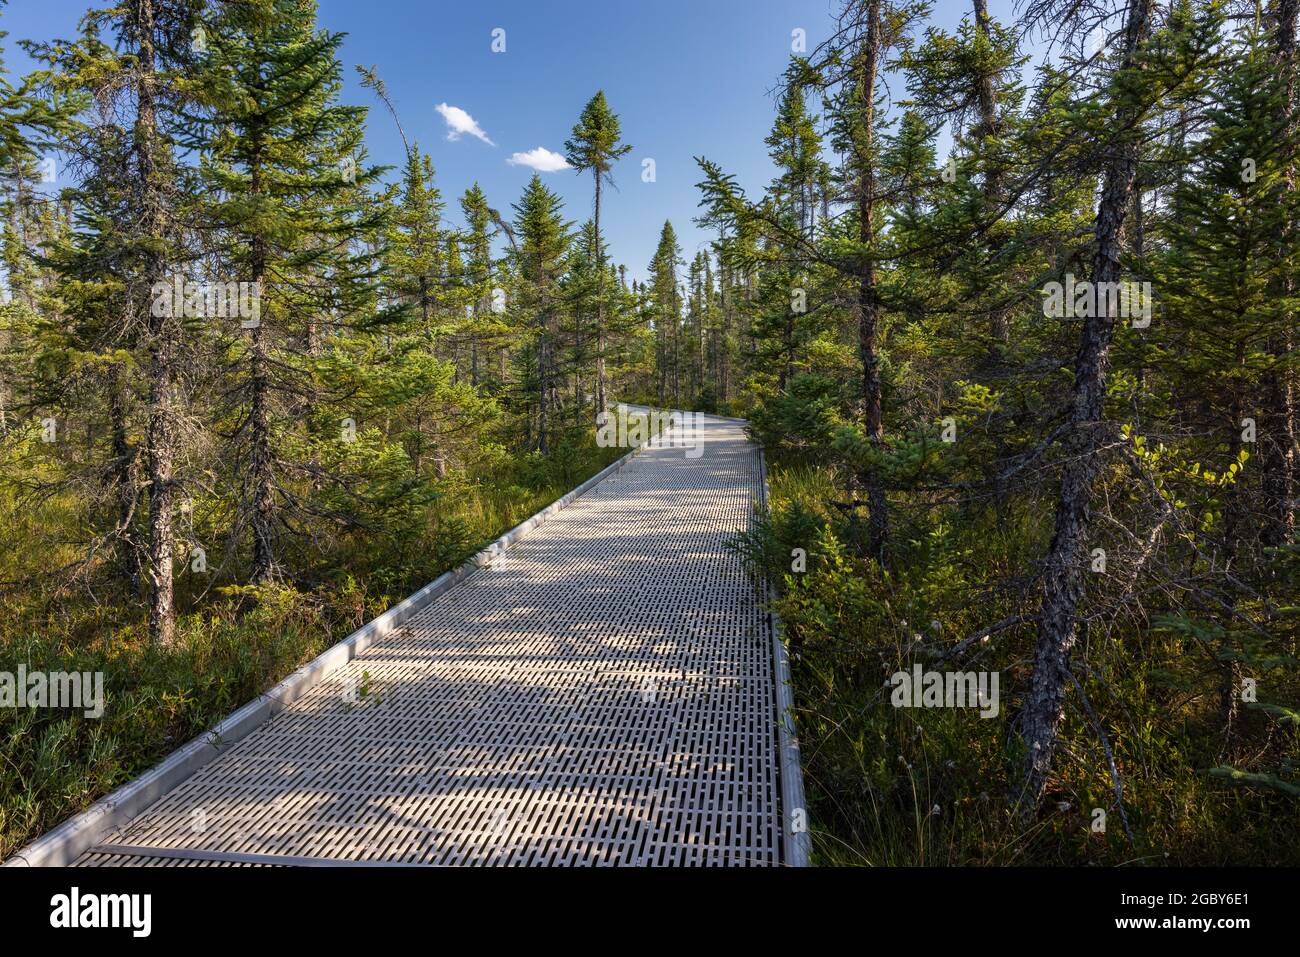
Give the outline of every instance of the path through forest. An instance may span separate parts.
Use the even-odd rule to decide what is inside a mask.
[[[681,427],[653,444],[414,616],[163,797],[79,860],[88,865],[314,864],[318,863],[760,865],[784,864],[775,654],[769,620],[728,539],[752,521],[754,503],[764,496],[761,455],[736,421],[700,416],[691,447],[680,446]]]

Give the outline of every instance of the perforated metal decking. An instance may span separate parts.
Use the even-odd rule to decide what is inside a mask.
[[[781,863],[781,817],[772,641],[754,589],[726,541],[752,521],[752,504],[762,496],[759,454],[735,421],[701,418],[702,455],[680,447],[648,447],[504,553],[492,566],[476,572],[188,779],[79,860],[78,864],[185,866],[355,863],[474,864],[772,865]]]

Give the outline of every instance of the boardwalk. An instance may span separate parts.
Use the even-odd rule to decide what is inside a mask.
[[[701,422],[702,455],[679,447],[647,448],[481,569],[435,599],[400,630],[381,639],[82,856],[80,864],[190,866],[279,864],[776,865],[784,862],[773,642],[754,590],[725,541],[752,521],[752,504],[762,496],[760,456],[736,422],[706,417]]]

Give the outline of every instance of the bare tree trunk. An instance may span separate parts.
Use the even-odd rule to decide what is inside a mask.
[[[426,340],[432,343],[434,338],[432,328],[431,297],[429,278],[422,273],[418,278],[419,295],[422,319]],[[433,433],[430,444],[435,473],[438,478],[444,478],[446,474],[446,459],[445,454],[437,437],[439,417],[431,413],[430,427]],[[477,378],[476,365],[477,361],[475,352],[475,365],[474,378]]]
[[[1240,662],[1232,655],[1221,654],[1218,664],[1220,676],[1219,700],[1223,758],[1231,759],[1237,743],[1237,722],[1239,710],[1239,692],[1242,674]],[[1224,490],[1224,537],[1222,551],[1223,570],[1230,573],[1236,564],[1238,549],[1249,521],[1243,488],[1240,482],[1235,482]],[[1234,382],[1227,426],[1231,459],[1236,462],[1244,447],[1239,425],[1245,412],[1245,398],[1240,382]],[[1246,359],[1246,346],[1244,341],[1238,340],[1233,361],[1239,370],[1244,367]],[[1237,603],[1235,590],[1225,597],[1225,610],[1230,616]],[[1222,640],[1221,653],[1230,649],[1230,639],[1226,634]]]
[[[656,325],[656,344],[657,384],[658,403],[660,407],[664,406],[666,398],[667,375],[666,339],[663,329]]]
[[[9,426],[8,410],[14,397],[8,379],[0,375],[0,435],[8,434]],[[10,209],[10,227],[16,235],[21,228],[19,222],[21,199],[22,178],[20,165],[16,165],[13,175],[14,191],[15,197]],[[14,272],[11,264],[6,263],[6,284],[11,298],[17,302],[20,291],[16,286]],[[0,330],[0,356],[9,348],[13,338],[11,330]]]
[[[977,88],[977,101],[980,120],[977,132],[981,138],[997,135],[999,128],[992,77],[986,73],[979,77]],[[1002,182],[997,170],[985,169],[983,191],[985,214],[992,217],[1001,204]],[[995,306],[990,314],[990,334],[995,340],[1006,341],[1009,335],[1006,307]],[[986,0],[973,0],[976,29],[986,42],[992,41]],[[990,235],[989,252],[991,257],[996,257],[1003,244],[999,238]]]
[[[857,200],[859,219],[859,242],[870,251],[874,241],[876,192],[875,168],[875,90],[882,52],[880,0],[871,0],[867,9],[868,23],[865,43],[856,58],[859,107],[862,111],[861,125],[855,137],[854,161],[857,165]],[[879,309],[875,260],[869,251],[861,262],[858,281],[859,353],[863,368],[862,394],[867,437],[874,448],[881,449],[884,445],[882,390],[877,343]],[[889,526],[888,505],[880,475],[875,467],[868,467],[862,477],[867,490],[869,549],[878,560],[883,560]]]
[[[604,308],[605,273],[603,261],[600,228],[601,198],[601,173],[598,164],[593,170],[595,178],[595,200],[594,217],[595,255],[598,272],[596,345],[596,410],[598,422],[604,422],[607,414],[607,394],[605,356],[605,339],[606,335]]]
[[[672,345],[672,356],[673,408],[681,408],[681,324],[680,305],[676,286],[675,284],[670,298],[673,328]]]
[[[131,595],[139,596],[141,583],[141,566],[139,546],[134,533],[135,514],[139,499],[139,488],[136,479],[137,456],[128,439],[126,389],[120,364],[114,363],[109,372],[108,395],[112,448],[111,480],[117,507],[117,529],[114,546],[121,575]]]
[[[549,367],[547,317],[544,310],[539,318],[540,328],[537,349],[539,402],[538,437],[538,448],[543,454],[548,451],[547,435],[548,427],[548,405],[550,397],[549,383],[550,371]]]
[[[149,571],[151,582],[149,605],[149,632],[151,643],[167,647],[175,642],[173,509],[174,505],[174,402],[176,317],[153,315],[149,298],[142,293],[134,301],[145,309],[149,334],[149,412],[146,430],[146,449],[149,473]],[[163,236],[164,202],[159,165],[160,142],[157,130],[155,28],[153,0],[134,0],[138,41],[136,73],[137,109],[133,135],[138,181],[141,231],[152,243],[145,255],[144,289],[150,289],[163,276],[164,264],[156,246]]]
[[[573,423],[575,427],[581,427],[583,399],[582,384],[582,360],[584,356],[583,348],[585,344],[581,335],[581,320],[575,316],[575,339],[573,353],[574,357],[573,390],[574,407],[573,412]]]
[[[720,253],[719,258],[719,293],[720,325],[716,350],[718,367],[719,399],[724,405],[729,401],[728,362],[730,352],[729,345],[731,299],[728,293],[728,287],[730,280],[730,270]]]
[[[696,351],[696,359],[694,367],[694,392],[693,407],[697,407],[698,398],[704,386],[706,318],[707,302],[707,290],[704,284],[705,278],[701,276],[701,284],[697,293],[697,306],[695,330],[694,336]]]
[[[249,467],[252,492],[253,584],[264,584],[274,580],[277,574],[274,547],[275,492],[274,465],[271,431],[271,386],[268,362],[267,324],[260,320],[250,331],[250,412],[248,422],[251,446]],[[266,253],[264,239],[255,236],[252,242],[251,269],[254,288],[266,289]],[[260,163],[261,150],[254,148],[250,174],[250,192],[256,196],[263,190]]]
[[[149,403],[150,407],[146,441],[148,450],[150,495],[149,518],[150,531],[149,550],[151,583],[149,626],[151,642],[164,646],[173,644],[175,637],[174,588],[173,572],[174,544],[172,513],[174,497],[173,474],[173,404],[170,348],[157,340],[167,333],[161,333],[151,346]]]
[[[267,368],[266,330],[263,324],[251,329],[250,374],[251,409],[249,419],[251,442],[250,468],[253,490],[252,528],[253,532],[253,583],[262,584],[273,580],[276,575],[273,535],[275,505],[273,459],[271,436],[270,387]],[[262,281],[262,272],[257,271],[257,281]]]
[[[1031,685],[1021,716],[1021,733],[1028,755],[1025,782],[1026,812],[1036,809],[1045,788],[1057,741],[1057,731],[1064,714],[1064,692],[1069,676],[1069,657],[1076,638],[1076,613],[1083,595],[1092,488],[1098,470],[1103,431],[1103,403],[1115,317],[1109,314],[1110,302],[1105,312],[1085,319],[1074,367],[1074,378],[1064,470],[1055,516],[1055,533],[1043,566],[1043,594]],[[1135,130],[1128,132],[1124,141],[1115,145],[1103,172],[1103,189],[1097,210],[1092,280],[1095,284],[1119,281],[1123,224],[1136,174],[1138,153]],[[1150,0],[1130,0],[1124,34],[1124,53],[1121,69],[1129,68],[1150,20]],[[1119,107],[1115,129],[1125,132],[1136,120],[1129,108]]]

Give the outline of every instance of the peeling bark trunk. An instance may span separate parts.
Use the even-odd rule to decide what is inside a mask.
[[[1099,470],[1099,452],[1103,437],[1103,404],[1115,317],[1106,313],[1085,319],[1076,359],[1064,469],[1055,515],[1055,532],[1043,566],[1043,594],[1031,685],[1021,716],[1021,735],[1026,748],[1025,809],[1032,812],[1043,796],[1057,742],[1057,731],[1064,714],[1064,693],[1069,678],[1070,654],[1076,639],[1077,609],[1083,596],[1092,487]],[[1097,212],[1092,280],[1095,284],[1119,281],[1123,225],[1136,175],[1138,152],[1133,133],[1115,148],[1104,169],[1103,189]],[[1150,0],[1132,0],[1127,11],[1122,69],[1131,66],[1136,49],[1146,33],[1151,15]],[[1121,107],[1114,129],[1127,130],[1137,119]]]

